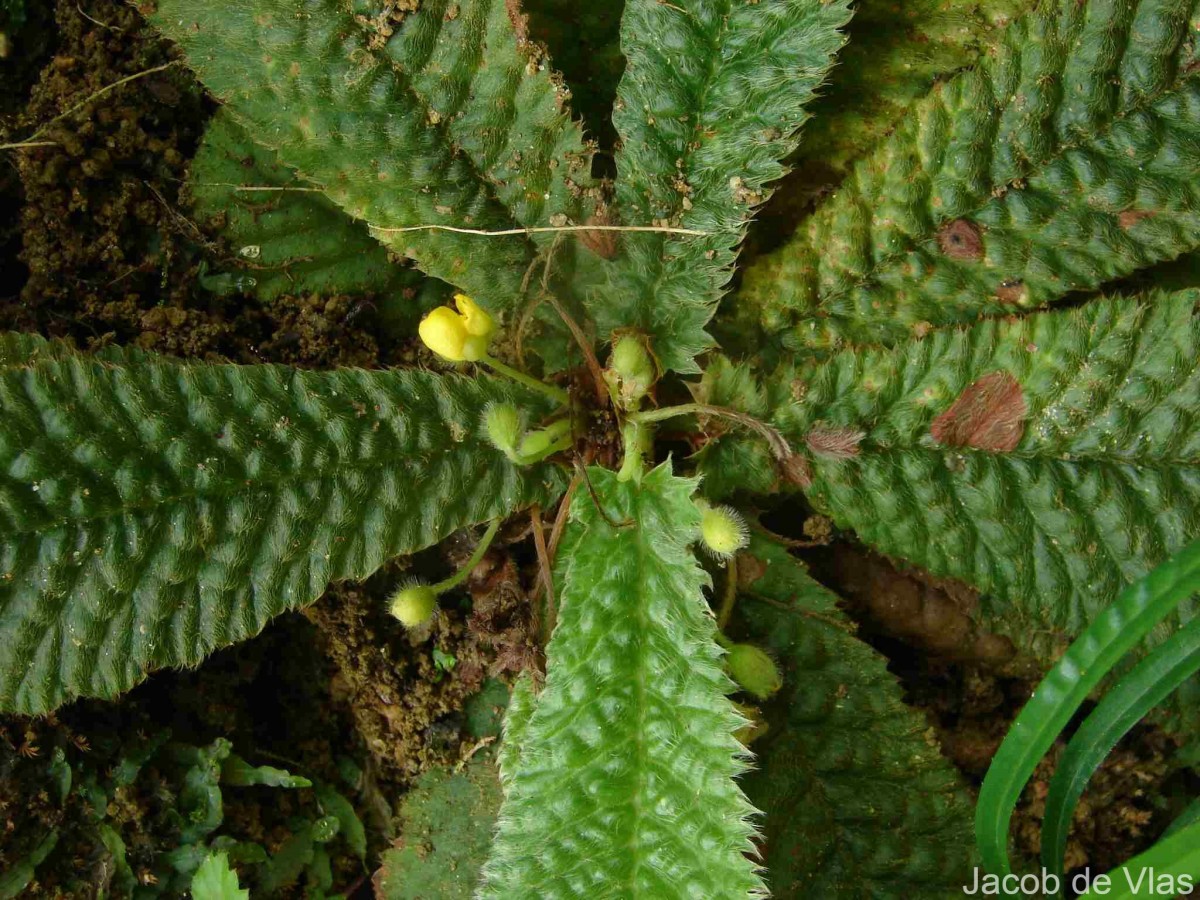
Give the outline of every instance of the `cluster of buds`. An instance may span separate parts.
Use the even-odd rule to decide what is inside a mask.
[[[484,412],[484,425],[489,442],[503,453],[514,463],[524,465],[535,463],[557,452],[568,449],[572,442],[570,418],[556,420],[544,428],[526,432],[519,409],[508,403],[491,403]]]

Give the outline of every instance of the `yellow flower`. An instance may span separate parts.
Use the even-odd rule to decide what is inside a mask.
[[[427,315],[419,324],[419,335],[427,347],[440,356],[451,361],[476,361],[486,356],[491,337],[497,328],[490,315],[464,294],[455,294],[458,312],[448,306],[438,307]]]

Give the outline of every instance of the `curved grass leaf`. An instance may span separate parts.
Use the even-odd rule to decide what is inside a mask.
[[[1200,670],[1200,618],[1191,621],[1163,644],[1155,649],[1111,689],[1072,738],[1058,764],[1047,794],[1041,841],[1043,865],[1051,872],[1061,875],[1069,830],[1077,803],[1091,776],[1122,737],[1187,679]]]
[[[976,836],[986,869],[995,874],[1007,874],[1010,870],[1007,850],[1009,821],[1023,788],[1039,762],[1078,709],[1116,664],[1185,599],[1200,590],[1200,541],[1196,541],[1124,591],[1075,641],[1038,687],[1013,724],[992,761],[980,791],[976,814]]]
[[[419,272],[391,261],[387,250],[371,236],[365,224],[352,220],[321,192],[302,181],[268,149],[255,143],[224,107],[213,116],[191,166],[189,183],[198,220],[219,223],[219,230],[239,257],[228,265],[253,282],[250,293],[267,302],[285,294],[385,293],[398,295],[415,291],[424,278]],[[239,190],[246,186],[276,189],[263,191]]]
[[[1187,291],[1135,300],[1101,300],[1077,309],[938,331],[894,349],[839,353],[825,362],[781,369],[767,379],[754,402],[770,407],[768,417],[811,462],[812,484],[806,494],[817,508],[887,554],[908,560],[937,575],[963,579],[983,591],[980,611],[988,627],[1011,635],[1047,664],[1126,586],[1200,534],[1200,437],[1194,424],[1200,411],[1200,320],[1194,311],[1200,293]],[[747,443],[746,432],[732,429],[709,445],[702,469],[707,482],[755,487],[779,476],[765,450],[734,453],[724,445]],[[725,366],[705,382],[707,402],[740,406],[755,380],[733,377]],[[1185,718],[1174,727],[1198,726],[1194,683],[1187,684],[1175,709]],[[1154,633],[1159,642],[1196,611],[1191,601]]]
[[[1189,806],[1175,819],[1164,833],[1164,837],[1169,837],[1190,826],[1200,822],[1200,799],[1197,799]]]
[[[666,464],[645,475],[640,485],[618,481],[614,472],[592,467],[590,478],[607,515],[624,527],[609,526],[585,491],[578,492],[557,561],[560,604],[558,624],[547,650],[547,678],[530,720],[522,726],[516,771],[505,773],[505,799],[480,898],[678,898],[701,897],[741,898],[760,895],[761,883],[750,860],[753,810],[734,781],[746,764],[733,734],[740,720],[724,696],[732,687],[721,668],[714,623],[701,591],[706,577],[687,546],[698,532],[699,514],[691,498],[697,482],[673,477]]]
[[[614,328],[640,328],[651,336],[654,350],[665,369],[698,372],[693,357],[713,344],[704,328],[731,275],[736,248],[752,210],[770,196],[770,184],[785,172],[781,160],[797,145],[797,131],[809,117],[804,109],[825,77],[844,38],[840,30],[851,17],[847,0],[763,0],[754,4],[734,0],[626,0],[620,42],[628,64],[619,86],[614,122],[623,142],[617,156],[617,202],[626,224],[664,223],[711,232],[711,236],[667,238],[662,235],[622,235],[628,261],[613,271],[613,288],[595,299],[589,308],[605,339]]]
[[[1079,900],[1090,900],[1102,896],[1112,900],[1129,900],[1136,897],[1166,896],[1187,891],[1200,881],[1200,825],[1194,825],[1185,830],[1162,840],[1150,849],[1110,874],[1112,890],[1092,890],[1080,896]],[[1160,878],[1170,879],[1167,883],[1177,886],[1164,888]]]
[[[828,351],[846,343],[893,344],[933,326],[969,322],[984,314],[1004,315],[1042,305],[1174,257],[1200,243],[1200,99],[1200,51],[1195,36],[1198,14],[1192,0],[1049,0],[1008,27],[998,53],[934,91],[908,115],[879,150],[863,160],[789,244],[750,267],[737,302],[754,307],[768,332],[785,331],[793,346]]]
[[[231,5],[220,0],[160,0],[150,19],[168,36],[182,45],[199,77],[257,141],[277,151],[280,159],[354,217],[382,229],[432,224],[490,230],[549,224],[558,216],[574,220],[587,215],[582,193],[573,188],[588,175],[581,133],[561,107],[561,91],[519,32],[505,0],[469,0],[455,4],[453,16],[445,2],[430,0],[392,35],[365,24],[340,0],[255,0]],[[513,305],[520,293],[520,282],[534,251],[526,236],[482,237],[437,231],[375,232],[376,236],[430,274],[468,290],[494,309]]]
[[[277,613],[313,602],[333,580],[367,576],[392,556],[426,547],[463,526],[490,519],[561,490],[564,478],[553,468],[516,469],[488,444],[479,420],[485,404],[503,400],[540,410],[543,401],[494,380],[405,371],[298,372],[284,367],[181,364],[143,355],[122,364],[70,355],[0,369],[0,632],[0,709],[41,714],[77,695],[110,697],[132,686],[154,667],[198,664],[213,649],[255,634]]]
[[[760,759],[744,780],[747,794],[764,812],[765,864],[774,897],[943,899],[961,894],[960,886],[969,882],[972,862],[971,801],[952,766],[941,755],[922,715],[904,706],[900,688],[883,658],[855,636],[853,623],[838,609],[836,596],[812,579],[802,564],[777,544],[755,537],[746,553],[760,564],[763,573],[748,585],[737,605],[749,637],[777,657],[784,671],[785,687],[776,700],[763,708],[770,730],[752,745]],[[740,565],[741,572],[759,569]]]

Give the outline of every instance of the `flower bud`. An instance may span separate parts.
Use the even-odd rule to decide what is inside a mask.
[[[734,737],[745,746],[749,746],[754,741],[760,738],[769,732],[769,725],[759,708],[735,702],[732,704],[738,712],[745,717],[748,721],[734,732]]]
[[[400,587],[393,595],[390,606],[390,613],[406,627],[411,628],[425,623],[432,617],[438,596],[430,586],[418,582],[414,582]]]
[[[606,380],[612,388],[620,396],[623,405],[627,407],[644,397],[654,382],[654,365],[642,340],[632,335],[622,335],[614,344],[609,366],[605,373]]]
[[[765,700],[782,688],[782,677],[776,664],[766,652],[758,647],[748,644],[734,644],[729,648],[725,662],[730,675],[741,688],[760,700]]]
[[[446,306],[439,307],[430,312],[419,324],[419,335],[426,346],[441,357],[454,362],[478,360],[486,356],[491,337],[497,328],[491,316],[466,295],[458,294],[454,296],[458,311]]]
[[[548,453],[552,447],[569,435],[571,424],[570,419],[560,419],[542,429],[530,432],[522,439],[519,450],[519,456],[526,461],[540,458]]]
[[[728,507],[710,507],[704,504],[701,511],[701,537],[703,543],[710,553],[719,559],[727,559],[748,544],[748,532],[744,521],[736,512]]]
[[[508,403],[491,403],[486,408],[484,414],[484,423],[488,438],[491,444],[512,459],[516,454],[516,446],[521,434],[522,428],[520,414],[516,407]]]

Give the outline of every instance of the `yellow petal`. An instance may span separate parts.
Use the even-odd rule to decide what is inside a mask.
[[[469,297],[461,293],[454,296],[459,311],[465,322],[466,330],[472,335],[488,338],[496,331],[496,325],[492,317]]]
[[[464,355],[464,344],[469,336],[463,318],[448,307],[438,307],[429,313],[419,324],[419,334],[421,339],[428,348],[443,358],[453,361],[463,361],[468,358]]]

